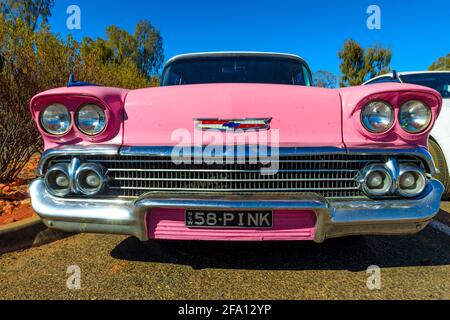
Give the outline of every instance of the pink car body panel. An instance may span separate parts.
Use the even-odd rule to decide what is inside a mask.
[[[323,146],[357,148],[409,148],[417,146],[426,146],[431,126],[427,131],[416,135],[406,134],[397,123],[388,133],[375,135],[365,131],[360,122],[360,110],[366,102],[373,98],[386,100],[393,105],[397,114],[400,106],[399,101],[412,98],[421,98],[432,108],[433,122],[439,114],[442,102],[438,92],[419,86],[393,83],[338,89],[328,89],[294,86],[258,84],[213,84],[149,88],[130,91],[114,88],[95,87],[61,88],[43,92],[31,100],[31,111],[45,142],[45,150],[63,145],[79,145],[102,144],[134,146],[170,146],[179,145],[180,141],[173,134],[176,129],[190,134],[192,140],[181,144],[195,144],[194,137],[200,135],[204,146],[214,142],[215,136],[195,128],[194,118],[219,118],[230,119],[253,118],[272,118],[271,130],[278,129],[280,147],[319,147]],[[107,108],[108,126],[101,135],[94,137],[87,136],[78,131],[75,125],[65,136],[55,137],[48,134],[39,126],[39,112],[50,103],[62,103],[67,105],[73,116],[80,105],[97,101]],[[234,134],[235,141],[239,141],[239,134]],[[271,143],[270,132],[267,143]]]
[[[408,84],[385,83],[374,85],[353,87],[338,89],[342,98],[343,120],[343,137],[346,147],[351,148],[413,148],[418,146],[427,147],[428,138],[433,125],[441,110],[442,102],[442,98],[437,91],[424,87]],[[405,102],[412,99],[419,99],[423,101],[431,108],[433,120],[428,129],[420,134],[408,134],[399,126],[398,115],[401,105]],[[381,134],[373,134],[364,129],[361,123],[361,110],[368,102],[374,100],[382,100],[386,101],[393,107],[396,121],[392,129],[385,133]]]
[[[341,108],[334,106],[339,106],[340,100],[338,91],[306,87],[258,84],[209,84],[199,85],[164,87],[138,90],[130,92],[126,100],[125,107],[126,112],[124,145],[131,146],[173,146],[181,142],[171,138],[173,133],[177,129],[187,130],[192,140],[188,142],[184,140],[181,144],[195,145],[194,134],[203,135],[203,144],[208,145],[214,142],[210,132],[206,133],[194,127],[194,118],[201,118],[238,119],[249,118],[273,118],[269,133],[278,128],[280,146],[335,146],[342,147],[341,118]],[[243,133],[232,134],[227,133],[228,137],[238,139]]]
[[[44,141],[45,150],[64,145],[80,145],[84,146],[92,144],[103,145],[121,145],[123,141],[123,127],[124,111],[123,107],[128,90],[113,88],[91,86],[87,87],[76,87],[52,89],[37,95],[31,101],[31,112]],[[106,110],[106,115],[108,124],[105,130],[99,135],[94,137],[88,136],[79,131],[74,124],[75,122],[75,112],[81,106],[92,102],[102,105]],[[53,103],[60,103],[65,105],[71,113],[72,117],[72,128],[68,133],[62,136],[53,136],[47,133],[40,125],[39,116],[40,112],[47,106]]]

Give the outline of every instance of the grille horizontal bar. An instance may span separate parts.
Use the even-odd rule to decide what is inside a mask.
[[[343,188],[338,188],[281,188],[273,189],[277,191],[301,191],[305,192],[318,191],[341,190],[355,190],[359,189],[358,187],[350,188]],[[242,192],[242,189],[229,189],[225,188],[215,189],[195,188],[180,188],[176,191],[210,191],[208,192],[215,191],[225,191]],[[111,189],[130,190],[138,190],[159,191],[157,190],[167,191],[174,190],[174,188],[156,188],[134,187],[111,187]],[[245,191],[250,191],[254,192],[261,191],[261,189],[245,189]],[[272,193],[273,190],[267,190]]]
[[[115,178],[115,180],[132,181],[186,181],[191,182],[196,181],[203,182],[207,181],[214,182],[258,182],[263,181],[270,182],[279,181],[279,179],[263,179],[265,180],[259,179],[171,179],[149,178]],[[348,181],[352,181],[355,179],[345,179],[328,178],[324,179],[282,179],[286,182],[293,181],[301,181],[305,182],[310,181],[341,181],[345,180]]]
[[[358,170],[344,170],[334,169],[326,170],[328,169],[306,170],[296,169],[288,170],[280,169],[282,170],[277,170],[267,170],[264,172],[283,173],[287,172],[291,173],[295,173],[326,172],[358,172]],[[128,169],[121,168],[117,169],[109,169],[110,172],[186,172],[186,169]],[[227,173],[261,173],[261,170],[217,170],[213,169],[211,170],[207,170],[208,172]],[[200,170],[199,169],[195,170],[190,170],[187,172],[205,172],[205,169]]]
[[[149,192],[157,191],[170,192],[197,192],[201,193],[210,192],[217,193],[256,192],[260,193],[277,192],[300,192],[317,193],[328,198],[346,198],[363,197],[357,177],[359,173],[367,164],[385,162],[387,157],[372,155],[330,154],[332,155],[316,155],[282,156],[268,164],[255,163],[253,159],[235,159],[235,163],[215,163],[209,164],[206,159],[204,163],[190,163],[175,164],[169,156],[135,156],[113,155],[86,156],[80,160],[85,162],[102,164],[106,169],[109,180],[109,186],[103,197],[109,197],[113,196],[135,198]],[[71,156],[60,156],[51,159],[48,166],[63,162],[70,162]],[[399,162],[422,163],[420,159],[404,156],[398,158]]]

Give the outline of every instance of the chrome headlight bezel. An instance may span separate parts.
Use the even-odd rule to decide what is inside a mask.
[[[103,166],[93,163],[84,163],[76,170],[74,178],[77,190],[83,194],[87,196],[93,196],[101,193],[104,189],[107,183],[106,170]],[[88,174],[94,174],[98,179],[98,186],[89,186],[85,181]]]
[[[380,100],[375,100],[377,101],[372,101],[368,103],[362,108],[360,120],[363,127],[369,132],[373,134],[382,134],[387,132],[394,127],[395,119],[395,115],[394,108],[388,102]],[[373,109],[377,107],[385,107],[388,111],[390,116],[387,120],[385,126],[378,128],[374,127],[370,120],[370,117],[376,114]],[[368,112],[370,111],[371,107],[373,112]]]
[[[78,130],[82,133],[89,136],[95,136],[99,135],[105,131],[107,124],[107,117],[105,108],[104,108],[97,104],[90,103],[82,106],[76,111],[75,116],[75,123]],[[98,117],[97,119],[85,117],[84,119],[80,119],[83,115],[83,112],[86,112],[89,107],[90,110],[88,111],[97,113]],[[98,123],[97,125],[93,125],[94,129],[87,129],[86,126],[91,122],[91,125],[97,121]],[[82,124],[87,121],[88,124]]]
[[[65,105],[58,103],[54,103],[45,107],[40,113],[39,118],[39,122],[42,129],[47,133],[54,136],[61,136],[67,134],[71,130],[72,126],[72,119],[71,114],[69,110]],[[45,114],[52,108],[57,108],[60,110],[54,110],[54,112],[60,111],[58,112],[65,117],[64,121],[60,119],[60,123],[64,123],[65,125],[60,127],[65,129],[63,130],[57,130],[50,128],[48,123],[49,117]]]
[[[390,171],[386,168],[384,164],[371,164],[364,168],[360,174],[359,178],[362,191],[369,197],[380,197],[388,195],[391,191],[394,186],[394,179]],[[370,175],[377,172],[379,173],[384,177],[383,184],[382,188],[371,188],[368,184],[368,179]]]
[[[399,110],[398,116],[399,120],[399,124],[402,129],[406,132],[410,134],[419,134],[424,132],[430,127],[432,120],[432,112],[430,107],[425,103],[419,100],[410,100],[404,103],[403,103]],[[426,117],[424,124],[423,124],[415,130],[410,128],[411,120],[411,116],[405,118],[405,115],[410,115],[413,113],[410,111],[404,111],[405,108],[409,108],[419,106],[423,109],[421,110],[426,112]]]
[[[71,190],[70,179],[70,174],[68,166],[65,164],[58,164],[48,169],[44,177],[44,182],[48,191],[53,195],[57,197],[64,197],[70,194]],[[64,177],[68,182],[67,186],[61,186],[57,185],[56,180],[57,175]]]
[[[398,177],[398,182],[399,180],[398,186],[397,193],[402,196],[408,198],[413,198],[418,196],[423,193],[427,185],[427,180],[425,172],[421,169],[417,167],[409,165],[404,166],[400,166],[400,169]],[[416,184],[414,188],[407,189],[403,188],[402,183],[401,185],[401,180],[404,175],[409,173],[415,175],[415,184]]]

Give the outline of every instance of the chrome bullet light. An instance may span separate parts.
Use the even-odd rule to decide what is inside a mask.
[[[400,125],[406,132],[414,134],[423,132],[428,128],[431,122],[432,118],[432,113],[429,107],[420,101],[415,100],[411,100],[402,105],[400,109],[399,115],[399,119]]]
[[[394,112],[392,107],[388,103],[381,101],[374,101],[365,106],[361,113],[361,121],[366,130],[373,133],[383,133],[391,129],[394,123]]]
[[[82,193],[89,196],[95,195],[100,193],[104,188],[106,184],[106,177],[105,173],[106,171],[101,165],[95,164],[82,164],[77,170],[75,176],[75,180],[77,189]]]
[[[408,197],[415,197],[421,194],[424,190],[426,186],[426,179],[425,175],[422,170],[416,167],[412,166],[400,166],[400,172],[398,182],[398,192],[401,196]]]
[[[57,164],[49,169],[46,174],[44,181],[48,191],[53,195],[60,197],[67,196],[71,192],[70,183],[70,178],[68,170],[68,166],[64,164]]]
[[[390,172],[386,169],[384,165],[380,164],[376,164],[366,167],[362,172],[360,181],[362,189],[366,195],[371,196],[383,196],[390,192],[393,184],[393,180]]]

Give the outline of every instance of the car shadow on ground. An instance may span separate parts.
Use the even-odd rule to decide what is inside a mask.
[[[442,203],[445,204],[445,209],[441,208],[441,209],[436,219],[437,220],[449,226],[450,226],[450,208],[448,204],[449,203]]]
[[[226,269],[265,270],[347,270],[357,272],[366,270],[370,265],[376,265],[383,268],[450,265],[450,242],[448,237],[429,227],[420,234],[411,236],[375,237],[365,237],[359,236],[328,240],[322,244],[317,244],[310,242],[261,242],[257,243],[225,242],[164,241],[155,241],[141,242],[133,237],[127,238],[111,251],[112,257],[120,260],[187,265],[195,269],[215,268]]]

